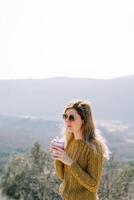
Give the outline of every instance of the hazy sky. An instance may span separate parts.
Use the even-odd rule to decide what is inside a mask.
[[[0,79],[5,78],[43,78],[55,76],[89,77],[96,78],[109,78],[127,75],[130,74],[134,74],[134,0],[66,0],[4,0],[0,2]]]

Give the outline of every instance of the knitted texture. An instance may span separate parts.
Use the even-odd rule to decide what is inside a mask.
[[[54,161],[54,165],[57,176],[59,177],[62,182],[59,189],[59,192],[62,198],[66,200],[98,200],[98,196],[97,192],[99,187],[102,174],[103,170],[103,165],[104,159],[102,149],[102,147],[99,141],[94,140],[93,142],[89,144],[84,141],[84,140],[80,139],[76,140],[77,139],[74,139],[70,141],[65,150],[67,154],[70,158],[74,160],[74,162],[69,166],[62,163],[61,161],[57,160]]]

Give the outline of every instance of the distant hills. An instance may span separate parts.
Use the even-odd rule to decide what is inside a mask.
[[[32,116],[39,117],[43,118],[47,120],[55,120],[60,119],[64,106],[69,102],[73,100],[80,99],[91,100],[94,113],[97,119],[114,120],[120,120],[129,122],[133,122],[134,120],[134,75],[124,77],[106,80],[100,79],[71,78],[61,77],[52,78],[44,79],[8,80],[0,80],[0,115],[28,116]]]
[[[31,146],[33,142],[37,141],[43,146],[46,151],[48,151],[49,145],[51,140],[58,135],[62,136],[62,132],[63,126],[62,122],[57,120],[57,121],[46,120],[39,118],[31,118],[11,116],[0,116],[0,159],[2,155],[6,155],[14,151],[19,151],[26,148]],[[132,123],[125,123],[120,121],[100,120],[98,121],[97,122],[97,126],[107,141],[107,143],[111,151],[116,153],[117,157],[120,157],[121,160],[126,161],[130,160],[134,160],[134,151],[133,153],[134,145],[134,124]]]
[[[111,151],[117,153],[122,160],[134,160],[134,155],[133,153],[134,145],[134,75],[107,80],[99,79],[92,79],[74,78],[60,77],[44,79],[14,80],[0,80],[0,157],[7,154],[15,149],[23,149],[30,146],[34,141],[38,141],[47,150],[51,139],[53,138],[61,132],[62,126],[61,116],[65,105],[71,101],[78,99],[82,99],[91,101],[98,127],[106,138]]]
[[[32,144],[32,143],[37,141],[41,144],[47,149],[48,145],[49,144],[51,139],[57,135],[59,135],[60,129],[60,125],[59,121],[54,121],[46,120],[38,118],[33,118],[10,116],[1,116],[0,114],[0,149],[14,149],[25,148]]]

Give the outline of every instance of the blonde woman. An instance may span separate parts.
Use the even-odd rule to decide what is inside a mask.
[[[65,139],[66,141],[64,149],[59,148],[52,145],[50,147],[51,156],[54,161],[55,170],[57,175],[61,180],[62,182],[59,189],[59,193],[64,200],[98,200],[98,191],[101,179],[103,173],[103,169],[104,159],[109,157],[109,152],[104,139],[99,133],[95,127],[95,123],[93,119],[93,116],[91,107],[91,103],[87,101],[75,101],[67,105],[64,111],[63,116],[66,131],[65,132]]]

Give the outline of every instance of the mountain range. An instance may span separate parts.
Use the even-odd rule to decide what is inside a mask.
[[[50,143],[51,140],[57,136],[62,137],[63,135],[63,130],[64,126],[62,121],[55,120],[55,121],[40,119],[42,118],[36,118],[5,116],[1,116],[0,114],[0,158],[11,153],[15,151],[21,151],[27,148],[33,144],[35,142],[37,142],[42,145],[45,150],[48,151]],[[134,154],[133,150],[134,146],[134,124],[132,123],[126,123],[121,121],[101,120],[97,120],[96,124],[97,128],[101,131],[101,133],[106,140],[109,148],[112,153],[116,153],[116,157],[120,157],[121,160],[125,161],[130,160],[134,160]]]
[[[100,79],[74,78],[62,77],[49,78],[45,79],[32,79],[0,80],[0,115],[27,116],[32,116],[39,117],[43,118],[47,120],[55,120],[60,119],[64,108],[68,103],[74,100],[81,99],[88,100],[91,102],[94,114],[97,119],[114,120],[121,120],[129,122],[133,122],[134,120],[134,84],[134,75],[130,76],[122,77],[106,80]]]
[[[112,152],[116,152],[119,157],[123,160],[133,160],[134,158],[133,150],[134,146],[134,94],[133,90],[134,86],[134,75],[107,80],[99,79],[91,79],[59,77],[44,79],[0,80],[0,158],[6,155],[17,149],[20,150],[30,146],[33,142],[38,141],[48,151],[49,144],[52,139],[61,133],[62,127],[62,123],[61,118],[64,107],[71,101],[84,99],[90,101],[92,106],[95,117],[98,127],[105,137]]]

